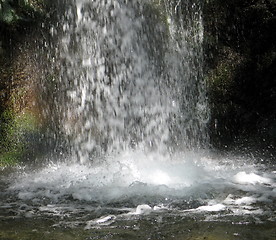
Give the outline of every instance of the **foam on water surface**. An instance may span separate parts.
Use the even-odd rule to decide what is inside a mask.
[[[210,178],[209,173],[205,171],[203,166],[194,162],[194,154],[185,158],[178,156],[174,159],[155,154],[151,155],[146,155],[140,152],[129,152],[118,156],[107,159],[105,162],[90,166],[74,163],[63,163],[51,164],[46,168],[29,174],[25,173],[18,179],[16,184],[10,188],[22,190],[18,196],[23,199],[31,199],[41,194],[50,197],[54,200],[61,198],[66,195],[71,195],[74,199],[92,201],[98,198],[107,199],[118,198],[122,195],[128,194],[131,195],[139,194],[139,191],[148,191],[149,195],[152,187],[160,190],[156,192],[152,192],[152,194],[166,194],[167,190],[172,191],[189,187],[195,184],[199,183],[199,178],[203,183],[204,179]],[[202,161],[199,157],[198,162]]]
[[[271,172],[264,174],[257,165],[239,164],[237,159],[235,166],[229,166],[229,161],[225,158],[223,163],[220,159],[208,158],[202,154],[186,154],[168,157],[160,156],[156,154],[148,156],[138,152],[131,152],[108,159],[102,164],[89,166],[75,163],[51,164],[46,168],[22,174],[9,187],[8,191],[15,192],[20,201],[41,205],[40,211],[56,214],[59,207],[70,214],[74,213],[74,204],[78,203],[86,206],[106,208],[113,205],[118,211],[123,208],[132,207],[122,211],[137,214],[146,214],[166,210],[174,210],[178,209],[191,212],[214,212],[229,211],[233,214],[247,214],[261,212],[262,204],[271,204],[275,201],[276,193],[275,173]],[[236,180],[240,176],[254,176],[254,179],[266,179],[255,184],[250,177],[245,184],[244,178]],[[218,169],[218,162],[221,163]]]
[[[258,174],[253,173],[239,172],[234,177],[234,181],[241,184],[266,184],[270,185],[272,183],[271,180],[271,179],[257,175]]]

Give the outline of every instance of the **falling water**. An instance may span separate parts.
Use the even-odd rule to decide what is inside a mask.
[[[261,239],[255,234],[260,228],[266,239],[275,239],[275,221],[276,177],[275,166],[267,166],[250,157],[225,157],[201,150],[209,144],[206,126],[209,116],[205,85],[202,70],[203,55],[202,50],[203,32],[201,14],[202,0],[59,0],[60,7],[65,9],[61,23],[62,30],[52,28],[52,32],[56,31],[59,45],[53,50],[56,54],[54,64],[59,73],[59,80],[57,84],[57,95],[51,108],[56,108],[52,112],[57,135],[66,140],[69,154],[46,162],[44,166],[28,166],[22,170],[16,169],[7,177],[0,175],[0,222],[5,224],[3,232],[0,225],[0,235],[10,239],[14,231],[18,239],[28,239],[32,236],[42,235],[45,239],[58,239],[68,233],[69,238],[82,239],[189,239],[209,238],[199,234],[213,230],[218,238],[229,233],[229,239]],[[27,236],[26,238],[17,235],[18,231]]]
[[[63,64],[60,80],[64,90],[63,95],[63,115],[61,121],[64,131],[71,140],[71,145],[79,158],[83,163],[92,157],[108,154],[117,154],[130,149],[137,149],[147,152],[155,152],[170,153],[180,149],[188,149],[201,147],[207,140],[206,125],[208,118],[208,110],[206,102],[206,91],[202,76],[202,48],[203,32],[201,14],[201,7],[199,1],[180,1],[108,0],[104,1],[74,0],[70,5],[63,24],[63,32],[61,48],[61,56]]]

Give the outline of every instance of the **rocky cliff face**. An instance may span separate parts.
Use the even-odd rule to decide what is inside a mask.
[[[213,142],[223,144],[232,143],[236,139],[245,138],[255,138],[264,142],[265,145],[275,145],[276,139],[276,37],[275,31],[276,27],[276,2],[273,0],[264,0],[247,1],[231,0],[227,1],[217,0],[206,1],[204,12],[205,30],[206,74],[209,85],[210,100],[212,111],[211,131]]]
[[[45,127],[44,106],[41,105],[41,84],[44,77],[47,56],[47,52],[43,51],[44,45],[47,39],[47,30],[44,23],[48,21],[49,7],[42,1],[18,1],[9,0],[0,2],[0,137],[0,165],[14,162],[25,156],[29,157],[33,152],[36,147],[34,143],[39,141],[41,129]]]

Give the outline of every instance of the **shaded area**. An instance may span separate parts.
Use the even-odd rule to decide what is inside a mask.
[[[221,147],[232,143],[241,139],[246,139],[262,147],[267,148],[275,146],[276,138],[276,38],[275,30],[276,26],[276,4],[274,0],[260,1],[240,1],[234,0],[228,1],[212,0],[206,2],[204,11],[205,29],[205,47],[207,79],[210,88],[209,93],[212,115],[212,121],[210,125],[212,138],[214,144]]]
[[[14,164],[24,159],[24,161],[33,159],[44,152],[47,147],[44,142],[48,131],[49,119],[46,110],[50,101],[46,102],[43,93],[45,78],[50,83],[52,78],[50,75],[51,67],[49,71],[50,62],[49,60],[50,52],[48,49],[51,35],[49,30],[52,25],[55,14],[55,4],[51,4],[46,1],[11,1],[0,1],[0,166],[4,165]]]

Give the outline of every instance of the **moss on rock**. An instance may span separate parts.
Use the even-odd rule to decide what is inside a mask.
[[[20,22],[33,21],[37,18],[43,15],[44,4],[44,0],[1,0],[0,3],[0,24],[4,24],[9,26],[19,24]]]
[[[0,119],[0,129],[1,133],[0,144],[0,166],[7,165],[11,165],[15,164],[19,161],[26,155],[27,155],[29,150],[28,145],[29,136],[36,134],[38,130],[38,124],[35,118],[32,113],[26,112],[19,114],[17,114],[14,112],[7,110],[1,114]]]

